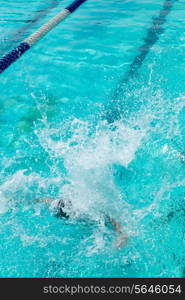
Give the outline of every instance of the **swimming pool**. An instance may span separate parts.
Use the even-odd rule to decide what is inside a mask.
[[[185,115],[184,56],[185,35],[183,25],[183,0],[175,1],[163,27],[164,31],[157,42],[153,45],[134,79],[128,82],[123,91],[119,86],[142,45],[148,29],[162,8],[164,0],[105,0],[97,1],[89,0],[72,16],[52,31],[40,42],[1,75],[0,134],[0,195],[0,258],[0,277],[182,277],[185,264],[184,244],[185,156],[185,132],[184,119]],[[72,1],[31,1],[28,9],[26,0],[10,1],[0,0],[4,12],[0,22],[1,55],[5,53]],[[73,202],[75,213],[74,217],[67,221],[55,218],[52,209],[34,200],[44,198],[57,198],[61,196]],[[105,224],[104,214],[112,215],[120,222],[129,236],[128,245],[118,250],[114,246],[116,235],[109,224]],[[111,101],[115,90],[119,90],[118,101]],[[117,110],[121,110],[121,118],[117,119]],[[107,121],[111,111],[113,123]]]

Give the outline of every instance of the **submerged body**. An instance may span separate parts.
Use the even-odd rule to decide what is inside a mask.
[[[123,230],[121,223],[112,217],[111,217],[106,214],[105,217],[112,226],[114,230],[118,235],[115,245],[117,249],[121,248],[121,247],[126,245],[128,241],[128,237],[126,233]],[[72,203],[69,201],[66,203],[61,197],[58,201],[57,199],[56,202],[54,206],[55,213],[54,214],[57,218],[61,218],[66,219],[66,220],[70,218],[70,211],[72,207]],[[55,200],[48,198],[46,199],[40,200],[36,200],[40,202],[44,202],[47,204],[52,204]],[[66,209],[67,206],[67,211]]]

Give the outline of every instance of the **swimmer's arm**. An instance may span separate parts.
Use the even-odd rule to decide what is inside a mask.
[[[121,247],[126,245],[128,241],[128,237],[126,233],[122,231],[122,227],[120,222],[119,222],[113,218],[112,217],[108,217],[109,220],[112,225],[114,230],[119,234],[119,236],[116,241],[116,248],[121,248]]]
[[[35,199],[36,202],[42,203],[51,204],[51,203],[53,200],[49,198],[45,198],[47,199]]]
[[[109,220],[113,227],[116,232],[121,233],[122,233],[121,228],[121,223],[115,220],[114,218],[110,217],[109,216]]]

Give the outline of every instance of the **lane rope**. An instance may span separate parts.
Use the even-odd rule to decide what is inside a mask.
[[[21,41],[24,34],[34,26],[47,15],[50,11],[58,6],[60,2],[57,0],[50,0],[48,6],[41,9],[37,11],[36,12],[35,16],[33,16],[31,20],[27,20],[27,23],[17,30],[12,33],[11,36],[12,37],[5,38],[2,40],[6,43],[2,45],[0,50],[2,54],[4,51],[8,51],[8,50],[12,45]]]
[[[75,0],[68,6],[60,12],[48,22],[42,26],[22,42],[15,48],[7,54],[0,59],[0,73],[1,73],[6,70],[9,66],[19,58],[37,42],[50,31],[55,27],[69,15],[72,13],[85,2],[88,0]]]

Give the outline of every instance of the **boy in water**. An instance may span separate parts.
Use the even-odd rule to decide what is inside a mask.
[[[122,230],[121,223],[114,219],[114,218],[107,216],[106,217],[107,219],[112,226],[114,230],[114,231],[118,233],[118,236],[115,244],[117,249],[120,249],[121,247],[126,245],[128,241],[128,237],[126,233]],[[56,212],[55,216],[59,218],[69,219],[70,217],[70,216],[66,211],[66,204],[64,200],[63,199],[59,199],[56,206]],[[42,199],[44,200],[39,199],[41,200],[36,200],[40,202],[44,202],[49,205],[54,201],[51,199]],[[67,208],[71,207],[71,202],[67,203]]]

